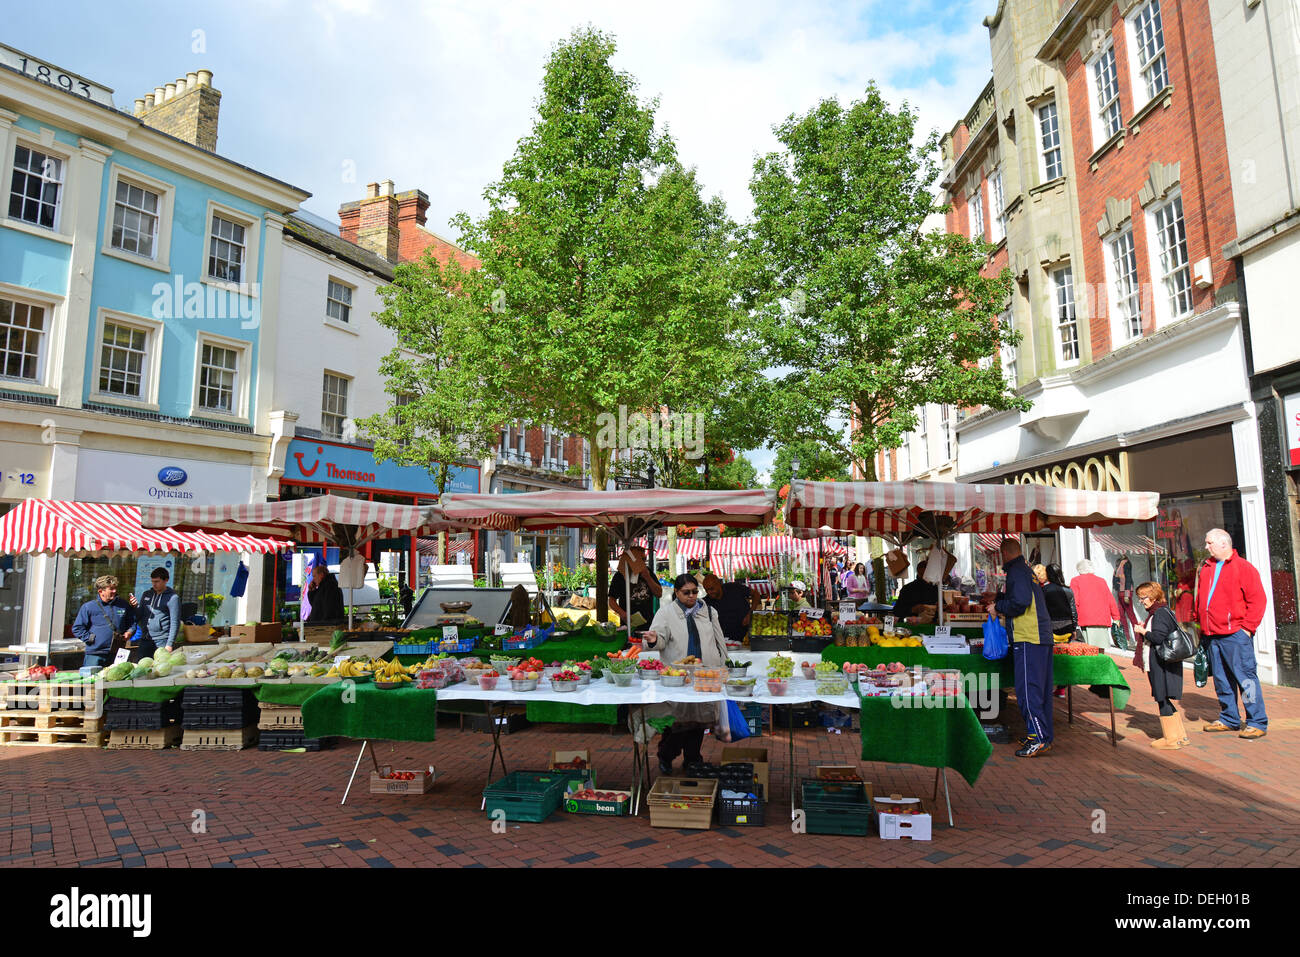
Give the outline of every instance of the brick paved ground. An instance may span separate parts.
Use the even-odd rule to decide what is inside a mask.
[[[357,750],[351,742],[314,754],[107,751],[0,747],[0,865],[247,867],[340,865],[358,867],[543,865],[713,867],[756,865],[1075,866],[1298,866],[1300,854],[1300,690],[1268,687],[1265,694],[1273,730],[1260,742],[1199,732],[1218,712],[1213,696],[1196,688],[1186,701],[1192,746],[1179,752],[1155,752],[1147,744],[1159,731],[1145,679],[1126,664],[1126,676],[1139,688],[1118,723],[1123,740],[1113,749],[1104,731],[1105,702],[1076,688],[1074,726],[1068,726],[1058,700],[1058,746],[1040,760],[1015,759],[1012,745],[998,745],[975,789],[950,772],[956,828],[937,826],[930,844],[792,834],[789,825],[785,734],[759,739],[772,752],[774,792],[767,827],[685,831],[650,828],[648,820],[555,816],[543,824],[511,825],[505,835],[494,835],[479,808],[491,737],[444,725],[435,744],[380,743],[380,758],[404,766],[434,763],[442,779],[424,799],[373,795],[355,790],[344,809],[338,803]],[[599,728],[544,725],[501,738],[512,768],[542,767],[551,748],[589,747],[602,782],[612,787],[631,781],[629,737]],[[820,762],[859,763],[856,733],[796,732],[796,768]],[[929,797],[933,771],[872,763],[862,768],[879,793],[896,791]],[[206,812],[207,834],[189,829],[194,808]],[[1095,808],[1107,815],[1104,834],[1092,831]],[[705,757],[716,756],[717,743],[709,741]],[[1011,730],[1020,735],[1018,714],[1012,714]]]

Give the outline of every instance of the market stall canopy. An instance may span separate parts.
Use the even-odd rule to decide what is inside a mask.
[[[147,506],[142,509],[142,521],[146,528],[172,527],[288,535],[301,543],[325,541],[338,547],[354,550],[372,540],[397,534],[432,535],[439,532],[465,530],[468,526],[447,520],[438,507],[389,504],[329,495],[311,498],[259,504],[200,506]]]
[[[576,527],[607,527],[622,541],[629,541],[655,526],[726,524],[733,527],[756,528],[769,524],[775,516],[777,493],[773,490],[710,491],[706,490],[650,489],[607,492],[558,490],[515,494],[450,494],[442,496],[442,509],[449,520],[484,524],[479,527],[509,527],[515,530],[539,530]]]
[[[940,540],[958,532],[1006,532],[1015,534],[1066,527],[1087,527],[1153,520],[1157,515],[1159,495],[1153,492],[1095,492],[1026,484],[998,484],[976,485],[939,482],[858,482],[846,483],[794,480],[785,507],[785,522],[793,529],[818,529],[824,526],[841,533],[874,534],[903,544],[913,538]]]
[[[817,542],[789,536],[772,535],[768,536],[744,536],[716,537],[709,541],[698,538],[678,538],[677,553],[688,560],[703,560],[706,556],[706,543],[711,560],[727,560],[739,566],[749,564],[758,567],[771,567],[784,555],[816,555]],[[843,544],[833,539],[828,539],[822,544],[826,554],[833,557],[847,554],[848,550]],[[663,539],[656,539],[656,553],[658,558],[667,558],[667,548]],[[585,561],[595,560],[596,546],[586,546],[581,554]]]
[[[162,553],[249,552],[267,554],[292,548],[294,543],[282,537],[265,537],[257,535],[179,531],[168,526],[156,527],[143,525],[140,506],[133,506],[31,499],[24,501],[0,519],[0,554],[60,554],[72,557],[97,557],[143,553]]]
[[[451,540],[447,542],[446,551],[448,555],[464,554],[470,555],[474,554],[474,543],[472,539],[465,540]],[[417,539],[417,547],[419,555],[436,555],[438,548],[438,540],[434,538],[422,538]]]

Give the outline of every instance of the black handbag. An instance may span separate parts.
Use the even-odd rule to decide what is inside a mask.
[[[1174,628],[1163,642],[1155,646],[1155,651],[1160,660],[1168,664],[1178,663],[1192,658],[1196,652],[1196,647],[1192,639],[1180,626],[1170,609],[1163,608],[1174,622]]]

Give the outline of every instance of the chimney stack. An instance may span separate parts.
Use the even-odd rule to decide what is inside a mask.
[[[216,149],[221,93],[211,86],[212,71],[200,69],[154,89],[152,93],[135,102],[135,115],[149,126],[211,152]]]
[[[381,183],[367,183],[365,198],[344,204],[339,209],[341,238],[354,243],[393,263],[398,261],[399,248],[398,203],[393,193],[393,181],[386,180]]]

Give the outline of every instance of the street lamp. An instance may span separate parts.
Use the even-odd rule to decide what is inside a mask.
[[[800,461],[798,457],[794,457],[791,462],[791,466],[792,472],[791,476],[792,480],[798,477],[800,466]]]

